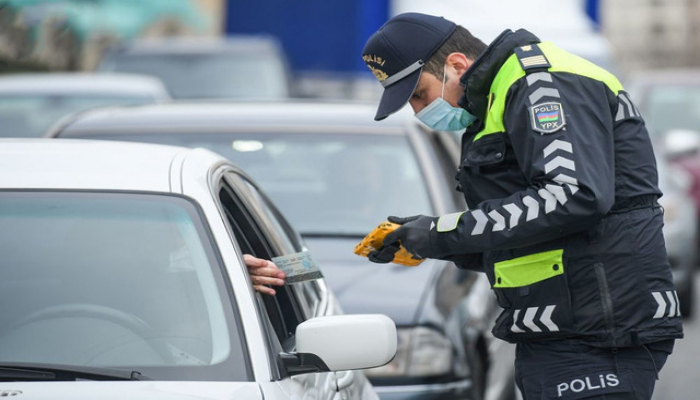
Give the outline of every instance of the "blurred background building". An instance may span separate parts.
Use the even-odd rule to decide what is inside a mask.
[[[465,26],[488,43],[503,29],[525,27],[540,36],[622,74],[651,68],[700,66],[700,2],[695,0],[575,0],[555,2],[545,0],[484,2],[473,0],[437,0],[429,2],[414,0],[347,0],[336,2],[317,0],[294,2],[281,0],[0,0],[0,72],[48,70],[55,71],[88,71],[97,69],[109,48],[146,38],[177,37],[205,37],[247,34],[266,34],[278,39],[294,78],[296,95],[363,98],[376,96],[379,89],[371,83],[371,76],[358,56],[367,37],[392,15],[407,11],[416,11],[443,15]]]
[[[146,1],[132,0],[0,0],[0,66],[4,71],[31,70],[92,70],[96,67],[105,49],[112,45],[129,42],[137,38],[182,35],[217,35],[221,33],[221,21],[216,16],[221,14],[224,3],[219,0],[152,0]]]
[[[631,71],[643,69],[658,68],[700,66],[700,2],[695,0],[601,0],[600,14],[604,34],[614,45],[617,60],[621,68]]]

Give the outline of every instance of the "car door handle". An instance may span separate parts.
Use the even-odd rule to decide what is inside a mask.
[[[336,372],[336,379],[338,391],[345,389],[352,385],[354,381],[354,371],[344,371],[342,372]]]

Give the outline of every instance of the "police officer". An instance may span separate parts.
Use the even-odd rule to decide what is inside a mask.
[[[610,73],[523,30],[502,32],[488,47],[467,30],[444,18],[409,12],[390,19],[366,41],[362,58],[385,89],[374,120],[384,119],[409,103],[418,119],[435,130],[466,130],[462,137],[462,153],[457,178],[470,210],[441,216],[388,217],[402,226],[387,236],[383,247],[370,255],[374,262],[389,262],[400,244],[421,257],[452,260],[460,267],[485,271],[503,311],[493,327],[494,336],[516,344],[516,382],[526,399],[563,398],[650,399],[658,373],[682,333],[678,302],[662,236],[663,215],[656,199],[661,196],[653,151],[642,117],[617,79]]]

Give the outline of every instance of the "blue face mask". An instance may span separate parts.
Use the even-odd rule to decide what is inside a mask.
[[[441,97],[436,99],[423,109],[414,115],[415,117],[428,126],[436,130],[451,131],[458,131],[464,129],[477,119],[471,114],[461,107],[457,108],[451,106],[448,102],[444,100],[444,88],[446,75],[444,70],[443,75],[443,84]]]

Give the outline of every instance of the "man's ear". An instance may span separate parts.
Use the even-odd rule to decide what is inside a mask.
[[[446,59],[446,63],[448,67],[454,68],[458,76],[462,76],[474,61],[470,59],[463,53],[459,52],[453,52],[448,55]]]

